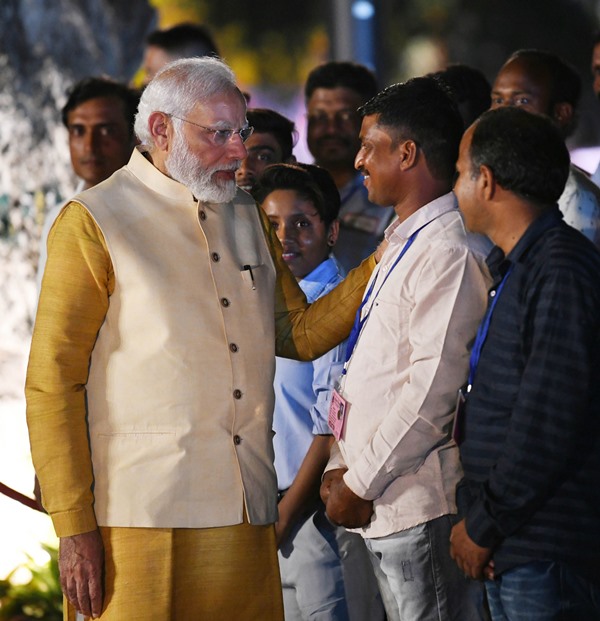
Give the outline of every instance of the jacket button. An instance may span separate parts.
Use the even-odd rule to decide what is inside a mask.
[[[217,262],[220,260],[220,256],[217,252],[213,252],[211,255],[213,262]]]
[[[238,352],[238,347],[235,343],[231,343],[229,346],[230,351],[234,353]]]
[[[239,435],[235,435],[233,438],[234,444],[237,445],[241,444],[242,440],[240,436]]]
[[[206,220],[207,216],[205,210],[204,212],[203,210],[199,212],[199,216],[202,221]]]
[[[228,307],[230,305],[230,301],[226,298],[222,298],[221,301],[222,306],[224,307]]]
[[[233,395],[235,399],[239,399],[238,400],[242,398],[242,391],[238,389],[237,389],[233,391]]]

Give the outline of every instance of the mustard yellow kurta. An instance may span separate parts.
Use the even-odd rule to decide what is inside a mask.
[[[101,621],[195,621],[207,619],[224,619],[251,621],[283,621],[284,616],[274,531],[274,526],[251,526],[246,523],[236,526],[202,529],[166,529],[100,528],[107,560],[105,567],[105,596]],[[65,620],[76,621],[76,611],[65,601]]]

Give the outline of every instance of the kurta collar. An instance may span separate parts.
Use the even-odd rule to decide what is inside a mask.
[[[142,183],[154,191],[166,197],[171,200],[186,202],[197,202],[193,195],[187,187],[164,174],[160,171],[143,154],[148,150],[144,147],[136,146],[128,163],[125,168],[132,174]]]

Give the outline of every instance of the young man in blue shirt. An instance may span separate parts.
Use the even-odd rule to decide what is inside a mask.
[[[330,523],[318,495],[321,477],[328,460],[333,437],[328,426],[328,411],[333,383],[341,373],[345,354],[343,343],[312,362],[300,362],[279,357],[276,361],[274,427],[275,466],[279,491],[279,517],[276,528],[286,621],[307,621],[317,618],[330,621],[376,621],[383,618],[383,608],[373,572],[362,537]],[[335,287],[344,278],[344,271],[331,253],[338,236],[340,199],[332,178],[324,169],[305,164],[293,165],[280,164],[266,168],[256,188],[255,195],[270,221],[283,247],[283,257],[310,302],[314,301]]]

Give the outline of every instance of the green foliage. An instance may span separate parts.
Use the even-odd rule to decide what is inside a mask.
[[[57,555],[57,549],[47,545],[42,546],[50,556],[50,560],[43,566],[38,566],[30,556],[26,563],[12,571],[5,580],[0,580],[0,621],[27,621],[34,620],[55,621],[62,621],[62,594],[60,585]],[[31,573],[31,580],[25,584],[13,584],[12,579],[17,571],[25,569]]]

